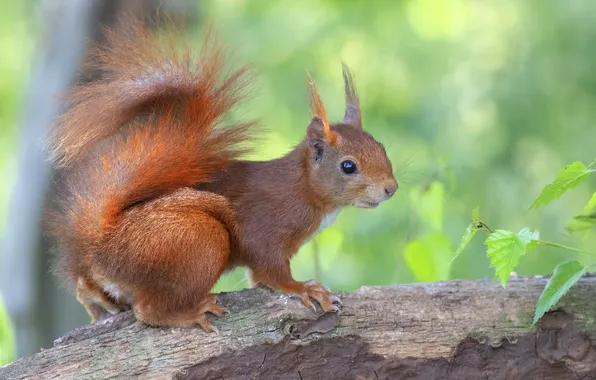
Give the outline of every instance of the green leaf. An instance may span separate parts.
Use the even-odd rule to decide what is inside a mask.
[[[536,308],[533,324],[536,324],[540,318],[558,302],[562,296],[566,294],[569,289],[581,278],[585,271],[585,267],[580,263],[574,260],[570,260],[561,263],[555,268],[552,276],[548,282],[539,298]]]
[[[532,231],[528,228],[523,228],[517,235],[510,231],[504,230],[497,230],[489,235],[485,242],[487,248],[487,255],[491,262],[491,267],[495,267],[495,275],[500,281],[505,289],[511,273],[515,269],[520,259],[528,250],[537,247],[536,241],[540,238],[537,231]]]
[[[0,295],[0,366],[7,364],[11,362],[15,359],[15,348],[14,337],[11,324],[7,313],[4,307],[3,301]]]
[[[585,214],[589,213],[591,211],[595,208],[596,208],[596,192],[594,192],[591,197],[584,209],[583,212]]]
[[[478,223],[479,221],[479,206],[477,206],[472,212],[472,219],[474,223]]]
[[[476,223],[471,223],[466,229],[461,239],[460,244],[453,257],[451,261],[455,260],[463,251],[472,239],[478,230],[477,225]]]
[[[526,250],[528,251],[535,248],[538,244],[539,238],[540,240],[540,235],[538,231],[532,231],[532,230],[528,228],[524,228],[518,232],[517,236],[526,246]]]
[[[450,263],[454,261],[461,253],[469,243],[472,239],[478,230],[479,216],[479,205],[472,211],[472,222],[466,229],[461,239],[460,244],[457,250],[451,259]]]
[[[550,184],[545,186],[539,196],[534,202],[530,208],[537,209],[550,203],[558,198],[567,191],[576,187],[587,179],[587,175],[592,171],[580,162],[574,162],[560,171],[558,177]]]
[[[576,216],[567,224],[566,229],[571,232],[575,232],[590,229],[596,226],[596,212],[586,215],[580,215]]]
[[[584,208],[582,214],[575,216],[572,220],[567,223],[566,229],[571,232],[575,232],[585,230],[596,227],[596,212],[591,212],[596,206],[596,192],[594,192],[591,198],[587,204]]]
[[[540,235],[538,231],[533,231],[528,228],[523,228],[517,235],[522,241],[526,246],[526,253],[536,248],[540,243]]]
[[[443,214],[445,195],[444,184],[438,181],[433,181],[425,190],[421,191],[417,189],[413,189],[410,196],[415,212],[423,223],[429,227],[434,232],[441,232],[443,223]]]
[[[450,241],[447,236],[441,233],[435,233],[424,236],[420,239],[409,242],[405,249],[404,255],[406,263],[415,276],[416,280],[422,282],[431,282],[445,280],[449,279],[451,264],[452,250]]]

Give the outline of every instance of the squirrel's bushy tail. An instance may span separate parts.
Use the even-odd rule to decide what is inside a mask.
[[[62,209],[50,219],[50,227],[66,254],[83,255],[100,247],[107,231],[116,224],[121,212],[132,205],[154,198],[176,189],[191,186],[206,180],[245,151],[239,144],[246,140],[251,124],[239,124],[216,129],[222,118],[241,98],[247,82],[245,66],[222,78],[226,56],[225,50],[215,42],[210,32],[205,39],[199,55],[195,58],[189,49],[178,49],[180,42],[174,29],[169,30],[167,35],[159,37],[138,22],[128,21],[125,34],[106,30],[107,43],[94,54],[89,66],[102,73],[101,79],[74,87],[69,97],[68,110],[59,120],[51,134],[48,146],[55,166],[63,171],[65,186],[59,200]]]

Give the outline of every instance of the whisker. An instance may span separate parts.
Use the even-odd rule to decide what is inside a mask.
[[[395,170],[393,174],[402,178],[409,175],[413,174],[417,174],[421,176],[424,176],[428,174],[426,170],[420,170],[420,168],[412,167],[408,164],[409,165],[400,170]]]
[[[399,172],[402,173],[406,172],[410,167],[412,163],[413,162],[408,162],[403,164],[399,167],[395,169],[395,173]]]
[[[426,177],[428,176],[428,172],[410,170],[410,171],[400,173],[400,178],[405,178],[418,177],[423,178],[421,177]]]
[[[420,175],[422,176],[416,177],[418,178],[408,177],[404,178],[400,178],[399,181],[400,186],[407,185],[415,185],[423,183],[426,176]]]
[[[397,171],[401,170],[410,165],[413,161],[414,156],[422,149],[420,148],[419,148],[411,154],[403,163],[396,168],[396,172]]]

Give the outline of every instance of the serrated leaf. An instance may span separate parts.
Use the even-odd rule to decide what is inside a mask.
[[[466,229],[461,239],[460,244],[450,262],[453,262],[463,251],[472,239],[478,230],[479,216],[479,205],[472,211],[472,222]]]
[[[533,231],[529,228],[526,227],[519,231],[517,235],[520,240],[522,240],[523,243],[527,245],[531,243],[533,241],[539,240],[540,236],[538,231]]]
[[[534,249],[538,246],[540,237],[539,232],[540,231],[533,231],[528,228],[523,228],[517,235],[526,245],[526,253],[529,252]]]
[[[536,308],[533,324],[536,324],[541,317],[555,305],[560,299],[583,275],[585,271],[585,267],[580,263],[574,260],[570,260],[561,263],[555,268],[552,276],[548,282],[539,298]]]
[[[491,267],[495,267],[495,277],[499,279],[503,287],[505,288],[512,272],[518,264],[520,259],[528,250],[528,248],[532,249],[536,246],[539,235],[537,231],[532,231],[528,228],[524,228],[518,234],[505,230],[497,230],[490,234],[485,241],[487,248],[487,255],[491,262]]]
[[[560,171],[558,177],[550,184],[545,186],[538,197],[530,207],[530,209],[537,209],[548,204],[557,199],[567,191],[576,187],[584,181],[586,180],[587,176],[590,172],[590,169],[580,162],[574,162]]]
[[[405,247],[404,256],[407,265],[414,274],[417,281],[424,282],[431,282],[445,280],[449,279],[451,266],[450,261],[452,254],[451,243],[447,236],[441,233],[434,233],[412,241]]]

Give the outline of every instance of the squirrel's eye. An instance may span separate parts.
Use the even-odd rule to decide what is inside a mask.
[[[353,161],[349,160],[346,160],[341,163],[341,167],[342,171],[346,174],[353,174],[355,173],[357,168],[355,163]]]

